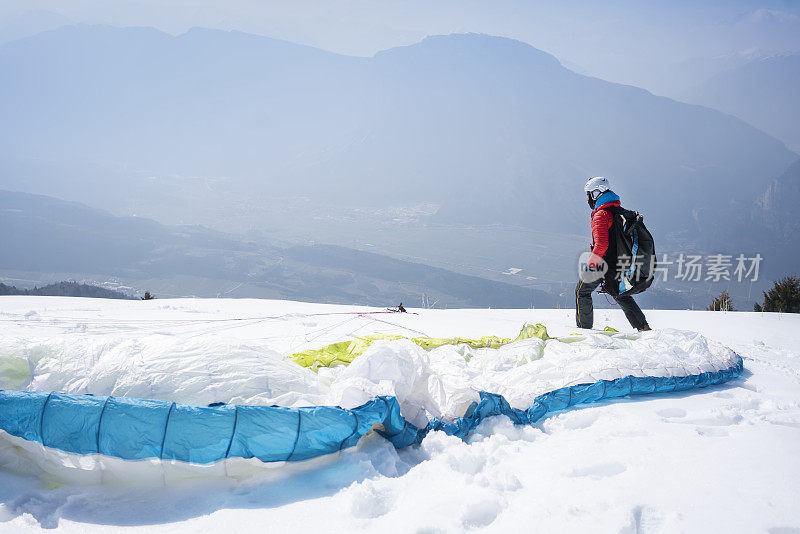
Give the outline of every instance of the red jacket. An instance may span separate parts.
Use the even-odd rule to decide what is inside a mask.
[[[591,228],[593,241],[592,250],[593,254],[603,258],[608,248],[610,231],[613,221],[613,214],[604,208],[621,205],[620,201],[615,200],[596,207],[591,214]]]

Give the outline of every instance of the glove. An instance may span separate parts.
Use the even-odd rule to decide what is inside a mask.
[[[589,269],[593,270],[597,269],[598,265],[600,265],[603,261],[602,257],[599,256],[593,253],[592,252],[587,263]]]

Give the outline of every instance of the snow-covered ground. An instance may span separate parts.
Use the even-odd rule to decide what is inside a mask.
[[[466,442],[434,431],[418,446],[398,451],[377,435],[369,435],[354,449],[310,462],[259,468],[243,481],[208,477],[165,487],[132,484],[69,486],[19,473],[0,471],[0,532],[34,531],[55,526],[67,532],[312,531],[448,532],[482,528],[488,531],[533,531],[672,532],[677,531],[800,532],[800,317],[776,314],[645,311],[656,333],[636,337],[635,344],[672,356],[684,354],[691,343],[730,347],[745,358],[745,375],[725,385],[675,394],[652,395],[597,403],[555,414],[531,427],[516,427],[500,416],[484,422]],[[44,297],[1,297],[0,302],[0,388],[122,395],[198,403],[214,401],[290,405],[359,402],[358,394],[384,393],[391,384],[365,384],[362,375],[348,378],[343,368],[315,375],[286,360],[285,355],[366,334],[475,338],[487,335],[515,338],[524,323],[544,323],[550,335],[565,336],[575,332],[573,310],[413,310],[417,314],[353,315],[368,308],[257,300],[188,300],[122,301]],[[441,377],[469,381],[470,387],[448,389],[439,401],[418,401],[409,385],[408,418],[458,414],[479,385],[514,398],[513,385],[504,384],[505,376],[452,367],[438,370]],[[538,339],[501,351],[471,351],[470,362],[530,357]],[[402,340],[371,349],[401,361],[426,356]],[[595,327],[631,331],[620,310],[598,310]],[[446,350],[426,361],[433,370],[448,354]],[[676,330],[700,332],[711,342]],[[351,386],[356,378],[366,385],[359,391]],[[587,344],[606,336],[589,333]],[[546,389],[547,381],[530,385]]]

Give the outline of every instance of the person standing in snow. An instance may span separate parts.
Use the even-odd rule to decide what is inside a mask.
[[[609,208],[621,205],[619,196],[611,190],[607,179],[603,177],[593,177],[586,183],[585,190],[589,206],[592,210],[591,215],[591,229],[593,241],[591,248],[591,254],[587,263],[590,270],[596,270],[600,266],[609,264],[605,256],[609,248],[610,232],[613,223],[614,217]],[[580,280],[576,287],[576,323],[579,328],[591,329],[593,324],[593,308],[592,293],[603,281],[603,276],[598,276],[596,280],[588,281]],[[631,295],[614,297],[631,325],[639,331],[651,330],[644,315]],[[615,258],[612,263],[617,263]]]

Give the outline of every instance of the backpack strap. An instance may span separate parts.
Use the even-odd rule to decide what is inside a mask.
[[[618,219],[621,224],[621,231],[627,235],[630,235],[636,227],[640,225],[643,221],[643,216],[639,212],[623,208],[619,206],[608,206],[610,207],[604,208],[614,215],[614,217]]]

